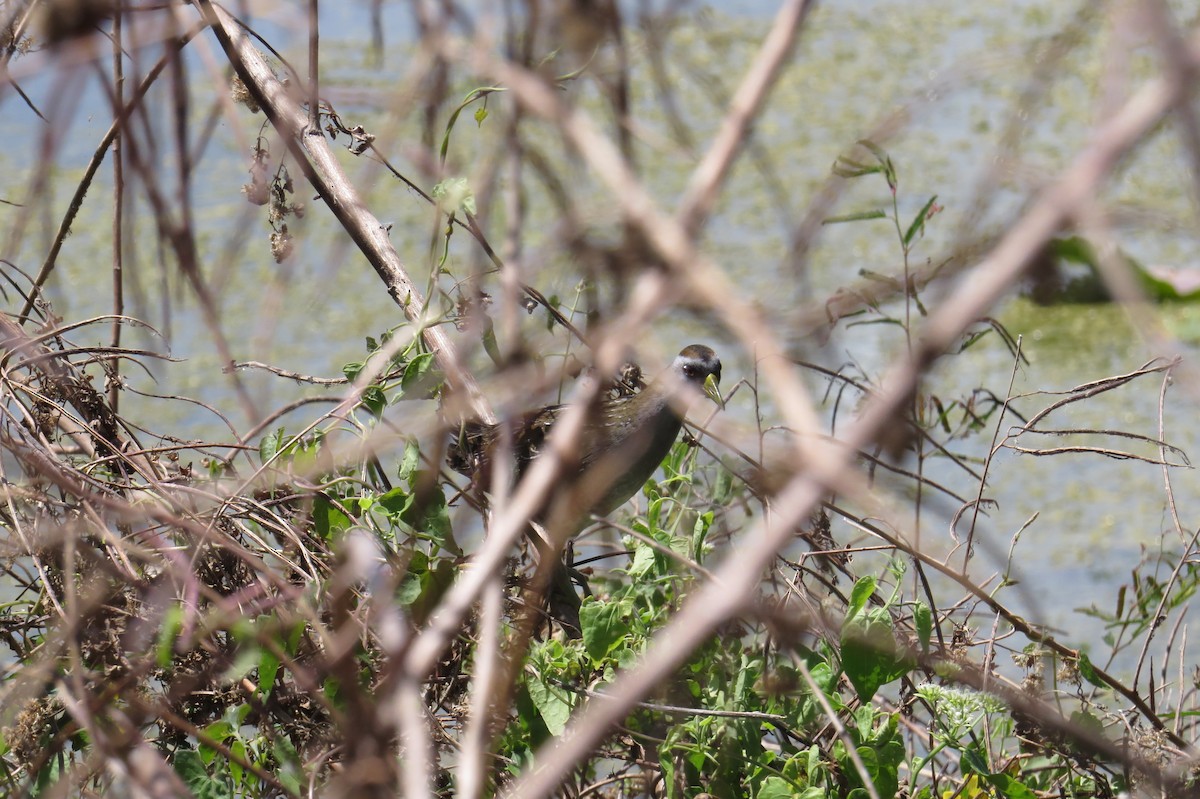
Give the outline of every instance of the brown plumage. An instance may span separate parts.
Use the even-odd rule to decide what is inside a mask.
[[[707,379],[720,380],[721,364],[712,348],[695,343],[681,350],[669,369],[640,391],[631,395],[603,401],[585,429],[579,444],[577,479],[593,478],[604,483],[604,488],[597,486],[598,498],[585,511],[603,515],[619,507],[644,485],[668,453],[679,434],[683,420],[682,407],[689,395],[680,389],[687,383],[695,391],[713,394]],[[468,422],[451,442],[447,462],[455,470],[473,478],[477,485],[486,486],[488,460],[498,445],[500,426]],[[549,433],[565,406],[551,405],[526,414],[514,430],[513,451],[518,482],[540,452]]]

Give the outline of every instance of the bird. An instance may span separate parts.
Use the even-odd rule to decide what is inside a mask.
[[[623,390],[618,397],[604,399],[587,423],[578,444],[574,478],[585,483],[593,480],[596,484],[589,506],[579,509],[581,516],[610,514],[635,494],[655,472],[679,436],[689,401],[703,393],[723,406],[718,389],[722,365],[714,350],[703,344],[692,344],[682,349],[668,369],[640,391]],[[502,430],[500,425],[468,421],[462,425],[448,446],[448,465],[480,486],[487,486],[490,460],[499,443]],[[525,414],[514,425],[512,446],[516,479],[518,483],[541,452],[544,444],[566,405],[550,405]]]
[[[677,439],[691,401],[702,393],[724,408],[718,387],[722,365],[714,350],[703,344],[692,344],[681,350],[668,369],[647,385],[640,385],[640,371],[635,369],[617,389],[617,396],[604,398],[588,420],[576,447],[573,474],[565,475],[573,497],[584,496],[582,503],[569,509],[575,526],[567,532],[577,533],[592,515],[607,515],[629,500],[655,472]],[[462,423],[449,444],[446,461],[452,469],[471,478],[473,486],[480,490],[490,485],[490,463],[504,433],[501,425],[474,421]],[[524,414],[514,423],[512,435],[515,483],[519,483],[538,456],[566,405],[549,405]],[[545,597],[552,616],[561,623],[569,636],[578,637],[580,600],[570,582],[578,581],[587,594],[587,584],[581,575],[558,560]],[[529,537],[535,544],[542,558],[553,550],[539,527],[551,514],[549,501],[533,518]]]

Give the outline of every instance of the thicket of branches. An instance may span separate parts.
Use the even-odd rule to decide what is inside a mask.
[[[4,2],[5,107],[34,115],[38,157],[2,182],[4,311],[0,318],[0,782],[5,796],[596,796],[911,797],[1196,795],[1196,670],[1188,656],[1186,615],[1199,582],[1196,523],[1176,512],[1170,470],[1188,463],[1164,427],[1168,402],[1194,402],[1194,377],[1145,298],[1182,297],[1123,254],[1103,189],[1169,121],[1200,175],[1200,130],[1191,100],[1200,44],[1160,1],[1084,5],[1060,36],[1030,45],[1031,70],[1013,120],[1041,107],[1071,48],[1108,23],[1138,32],[1119,47],[1153,54],[1154,69],[1114,56],[1102,108],[1085,146],[989,227],[926,239],[941,219],[936,187],[909,184],[888,143],[931,106],[928,94],[878,99],[877,125],[846,141],[824,184],[778,230],[779,271],[805,286],[812,254],[831,234],[888,240],[883,262],[850,263],[836,292],[754,296],[758,266],[714,255],[708,232],[730,205],[731,176],[746,169],[772,198],[785,191],[772,166],[802,153],[772,151],[755,132],[812,26],[811,2],[783,0],[754,43],[703,78],[713,110],[701,125],[680,108],[670,55],[696,9],[612,2],[412,3],[402,27],[377,3],[364,85],[325,92],[319,0],[278,10],[269,25],[207,0],[147,4]],[[531,514],[570,485],[559,458],[543,456],[512,491],[501,471],[485,493],[446,467],[446,445],[459,419],[506,420],[556,400],[570,403],[546,448],[570,451],[604,381],[572,380],[584,367],[615,376],[634,352],[649,376],[694,337],[721,349],[726,408],[700,407],[660,471],[626,509],[590,523],[567,556],[591,579],[576,639],[546,614],[525,534]],[[1110,634],[1102,641],[1054,634],[1017,610],[1013,565],[1029,557],[1019,529],[997,531],[1009,549],[974,561],[993,501],[992,459],[1000,452],[1138,460],[1163,467],[1163,538],[1113,596],[1086,597]],[[1106,298],[1121,302],[1161,358],[1058,392],[1013,396],[1008,374],[988,375],[960,397],[935,393],[926,378],[974,347],[993,346],[1021,370],[1024,344],[992,316],[1032,276],[1036,293],[1055,281],[1059,263],[1082,265]],[[394,313],[338,379],[291,372],[249,348],[227,272],[237,253],[287,266],[320,250],[341,274],[371,268]],[[189,329],[225,368],[217,394],[139,400],[151,375],[175,368],[163,319],[135,318],[156,303],[196,310]],[[111,123],[67,197],[57,173],[83,86],[100,87]],[[1115,390],[1157,393],[1161,423],[1153,430],[1069,426],[1070,410]],[[842,367],[818,343],[861,322],[877,323],[884,373]],[[91,282],[66,282],[59,259],[89,211],[105,226],[89,230]],[[333,340],[341,280],[326,279],[312,324]],[[684,184],[669,191],[648,178],[658,157],[694,163]],[[230,146],[250,164],[244,187],[210,185]],[[110,291],[102,316],[59,316],[49,294],[86,306]],[[264,318],[279,313],[280,270],[249,305]],[[243,206],[236,229],[207,227],[209,204]],[[838,201],[858,186],[883,201],[865,211]],[[1001,167],[976,189],[981,209],[1000,188]],[[1021,149],[1015,122],[996,147],[1004,158]]]

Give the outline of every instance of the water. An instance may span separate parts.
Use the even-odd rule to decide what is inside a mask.
[[[935,193],[946,210],[931,222],[910,259],[915,268],[939,262],[949,246],[997,231],[1079,149],[1091,129],[1107,24],[1092,4],[1029,2],[990,7],[944,2],[874,2],[820,5],[754,134],[765,158],[750,154],[739,161],[708,229],[705,250],[735,277],[743,296],[757,301],[799,357],[833,366],[848,362],[874,377],[904,352],[895,326],[850,327],[845,319],[825,342],[806,321],[838,287],[859,283],[862,271],[894,275],[902,262],[894,230],[884,221],[821,228],[802,272],[786,257],[792,232],[829,176],[835,159],[900,108],[910,108],[909,124],[880,141],[898,166],[900,215],[905,222]],[[366,263],[336,230],[320,202],[299,193],[310,213],[288,223],[298,243],[296,257],[280,266],[270,258],[264,212],[240,197],[261,118],[241,108],[220,116],[193,189],[202,267],[217,297],[222,333],[237,360],[252,358],[305,374],[337,376],[344,362],[361,359],[364,339],[404,321]],[[987,494],[999,504],[987,515],[972,575],[1002,569],[1010,537],[1036,512],[1017,557],[1017,576],[1029,587],[1022,611],[1085,639],[1092,630],[1071,611],[1082,604],[1110,602],[1144,545],[1153,545],[1170,525],[1159,467],[1089,455],[1029,456],[1003,451],[991,467]],[[774,4],[729,1],[681,23],[664,45],[667,78],[696,147],[680,144],[649,84],[637,84],[634,116],[645,139],[638,161],[664,208],[679,196],[770,16]],[[366,7],[325,3],[323,23],[324,89],[346,120],[380,134],[378,145],[404,172],[430,187],[409,144],[419,139],[419,108],[397,87],[413,53],[406,13],[389,5],[386,72],[377,71],[370,60]],[[127,344],[165,350],[183,362],[152,365],[150,376],[128,370],[131,389],[197,398],[230,416],[240,431],[253,422],[236,402],[195,297],[150,245],[150,219],[143,206],[138,215],[139,246],[130,273],[130,312],[158,327],[165,339],[131,329]],[[1039,308],[1018,300],[998,309],[1000,319],[1023,340],[1029,366],[1018,369],[1013,392],[1054,391],[1130,370],[1164,353],[1144,340],[1113,307]],[[1130,221],[1117,227],[1122,246],[1144,262],[1186,266],[1196,244],[1188,173],[1170,130],[1165,130],[1128,162],[1100,199],[1119,204]],[[111,170],[104,165],[47,288],[56,312],[69,321],[108,312]],[[51,176],[53,211],[36,213],[25,241],[5,256],[33,272],[82,169],[109,120],[93,79],[81,73],[75,107]],[[342,158],[352,176],[370,172],[366,195],[406,263],[420,277],[437,254],[441,225],[415,194],[348,153]],[[580,273],[557,239],[562,211],[540,182],[528,176],[529,222],[523,242],[527,280],[548,295],[573,298]],[[585,224],[597,237],[611,236],[620,219],[610,196],[546,126],[531,125],[525,140],[566,176]],[[1004,397],[1013,363],[1008,351],[994,337],[937,365],[926,391],[949,401],[982,384]],[[1130,430],[1156,437],[1158,382],[1147,378],[1071,409],[1068,426]],[[19,202],[45,131],[10,93],[4,97],[4,197]],[[747,354],[705,318],[678,311],[661,320],[649,358],[663,358],[695,339],[720,347],[729,380],[753,372]],[[122,411],[182,437],[229,436],[212,413],[179,403],[140,399],[127,392]],[[478,126],[466,113],[453,133],[448,163],[474,181],[502,133],[500,113]],[[301,396],[330,396],[330,389],[303,387],[255,371],[239,373],[260,414]],[[1195,454],[1194,390],[1186,380],[1172,390],[1166,420],[1168,440]],[[891,195],[875,176],[850,183],[833,213],[890,207]],[[296,64],[303,64],[304,40],[293,12],[281,8],[264,29]],[[947,519],[957,508],[942,501],[922,518],[921,540],[938,551],[953,547]],[[1077,18],[1098,29],[1053,63],[1049,40]],[[478,262],[478,250],[459,231],[451,242],[445,269],[456,279]],[[961,469],[934,459],[927,474],[971,498],[978,487]],[[1193,310],[1181,306],[1161,311],[1188,351],[1199,334]],[[522,321],[535,350],[560,351],[564,341],[537,314]],[[1177,469],[1173,476],[1185,526],[1196,517],[1194,471]],[[1018,111],[1013,104],[1047,62],[1062,76]],[[636,76],[645,76],[650,42],[634,30],[628,36]],[[22,84],[43,105],[62,87],[49,73]],[[953,446],[965,456],[981,461],[990,444],[991,429]],[[199,129],[218,96],[201,87],[191,111]],[[74,333],[79,345],[105,344],[109,335],[107,323]],[[481,215],[496,244],[503,241],[504,213],[489,208]],[[212,81],[194,47],[188,60],[190,80],[202,87]],[[897,524],[914,522],[906,487],[897,487]],[[147,121],[168,142],[168,107],[160,104]],[[594,85],[584,80],[568,90],[597,110]],[[728,413],[747,422],[753,410],[743,391]],[[1027,415],[1055,399],[1031,396],[1016,404]],[[450,97],[462,97],[477,84],[457,73]],[[1020,148],[1008,152],[998,142],[1008,128],[1020,134]],[[1152,64],[1144,46],[1134,53],[1137,73],[1149,74]],[[295,430],[315,412],[306,409],[284,419]],[[0,224],[10,231],[18,211],[0,211]],[[857,535],[849,528],[834,529],[840,541]],[[984,180],[996,167],[999,186]],[[170,163],[159,166],[171,186]]]

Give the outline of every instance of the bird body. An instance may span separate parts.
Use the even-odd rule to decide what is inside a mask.
[[[607,515],[628,500],[652,476],[678,437],[689,400],[702,391],[720,402],[715,386],[721,375],[721,364],[712,348],[695,343],[683,349],[667,371],[636,394],[603,401],[586,425],[578,444],[575,478],[596,483],[595,498],[584,512]],[[500,440],[501,426],[471,422],[451,444],[448,462],[455,470],[472,477],[476,483],[486,485],[487,463]],[[524,415],[513,428],[513,449],[518,482],[538,454],[565,405],[551,405]]]
[[[568,536],[591,514],[607,515],[633,496],[654,473],[678,437],[688,405],[700,391],[722,404],[716,386],[721,374],[721,364],[714,351],[706,346],[693,344],[683,349],[666,372],[637,393],[602,401],[588,419],[574,453],[576,461],[562,477],[568,492],[557,495],[568,498],[572,504],[563,506],[570,520],[560,516],[557,522]],[[447,461],[452,468],[470,477],[477,490],[490,486],[489,462],[498,450],[505,430],[499,425],[465,422],[449,446]],[[525,414],[512,425],[511,441],[515,478],[518,483],[541,452],[548,435],[566,406],[554,404]],[[580,600],[571,583],[574,579],[588,592],[585,578],[555,557],[543,593],[550,615],[561,623],[568,636],[581,635]],[[555,551],[555,546],[540,527],[552,515],[550,502],[534,515],[529,533],[541,556]]]

